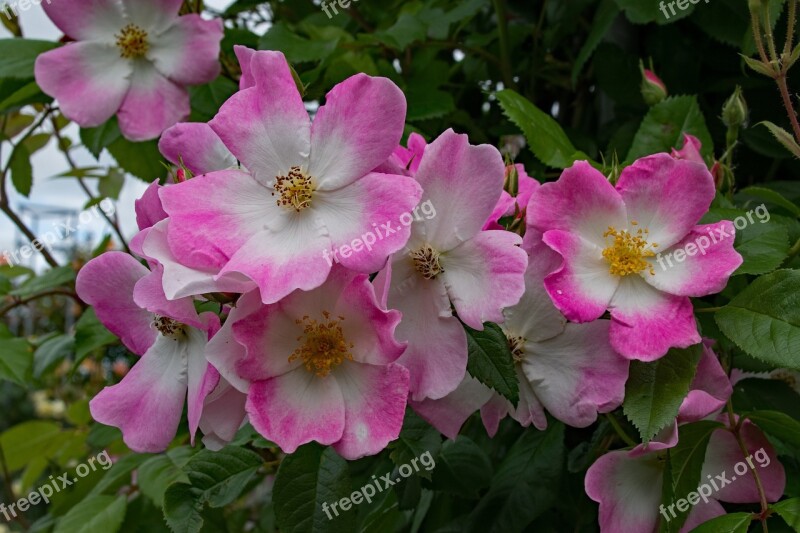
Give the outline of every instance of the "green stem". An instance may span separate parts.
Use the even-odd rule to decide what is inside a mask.
[[[635,447],[638,443],[634,440],[626,433],[612,413],[606,413],[605,415],[607,419],[617,434],[628,446]]]
[[[507,88],[515,88],[516,85],[513,80],[511,64],[508,29],[507,25],[505,5],[505,0],[493,0],[494,5],[497,18],[498,30],[502,64],[501,67],[504,81]]]

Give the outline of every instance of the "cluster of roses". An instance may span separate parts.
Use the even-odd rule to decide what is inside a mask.
[[[130,244],[137,257],[112,251],[89,262],[78,275],[77,290],[101,320],[140,360],[118,385],[106,388],[90,402],[96,421],[121,428],[127,446],[138,452],[162,452],[175,437],[188,396],[188,420],[192,441],[200,428],[206,447],[220,449],[246,421],[289,454],[311,440],[332,446],[347,460],[378,453],[399,435],[407,404],[451,439],[477,409],[491,435],[507,414],[524,426],[547,427],[546,412],[571,426],[585,427],[622,404],[630,360],[654,361],[672,349],[701,343],[690,299],[721,291],[742,260],[729,238],[667,270],[655,270],[655,254],[681,248],[717,227],[734,234],[730,221],[698,226],[716,194],[713,179],[699,153],[699,142],[688,135],[683,150],[642,158],[624,170],[615,185],[585,161],[574,164],[557,182],[540,185],[519,165],[507,168],[495,147],[470,145],[466,137],[449,130],[429,144],[414,133],[402,148],[406,104],[402,92],[390,80],[358,74],[335,86],[311,120],[283,54],[235,47],[242,71],[240,87],[210,123],[174,123],[189,114],[184,84],[207,82],[216,75],[221,24],[192,15],[176,18],[181,2],[96,1],[64,0],[45,8],[55,23],[77,42],[40,56],[36,76],[44,90],[59,98],[63,114],[85,126],[98,125],[118,111],[122,133],[134,140],[159,136],[162,154],[179,168],[177,184],[152,184],[136,205],[139,232]],[[662,493],[658,453],[677,444],[677,425],[716,415],[731,394],[731,382],[708,345],[677,421],[648,445],[606,454],[589,469],[585,488],[601,506],[601,526],[608,531],[652,531]],[[488,321],[502,325],[514,359],[521,400],[516,405],[467,374],[468,340],[464,325],[480,331]],[[398,227],[369,247],[354,249],[333,266],[327,255],[422,204],[434,206],[436,216]],[[713,474],[743,459],[730,432],[721,428],[712,439],[705,467]],[[753,475],[714,497],[729,502],[758,501]],[[769,498],[780,498],[785,480],[779,462],[761,475]],[[686,527],[725,512],[715,498],[694,510]],[[773,451],[758,429],[745,422],[746,445]]]

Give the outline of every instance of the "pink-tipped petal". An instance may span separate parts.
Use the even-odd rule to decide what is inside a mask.
[[[311,129],[311,140],[312,146],[308,171],[318,179],[319,190],[335,190],[350,184],[364,176],[388,159],[401,139],[405,123],[406,101],[402,91],[389,79],[357,74],[337,85],[326,95],[326,103],[319,108]]]
[[[433,206],[434,216],[419,222],[424,228],[427,242],[440,252],[447,252],[478,234],[497,203],[502,191],[505,166],[501,154],[491,145],[471,146],[466,135],[457,134],[450,128],[428,146],[416,177],[424,191],[421,204],[428,202]]]
[[[687,235],[708,210],[716,192],[714,181],[706,166],[688,160],[678,160],[666,154],[657,154],[640,159],[622,171],[616,187],[625,202],[629,220],[638,222],[639,227],[649,229],[648,242],[658,244],[659,250],[667,249]]]
[[[203,442],[206,448],[216,451],[220,450],[232,440],[243,423],[246,417],[245,407],[247,395],[239,391],[222,378],[215,390],[206,398],[198,428],[204,433]]]
[[[236,165],[236,159],[222,142],[218,135],[205,123],[180,123],[171,127],[164,132],[159,142],[159,148],[162,154],[171,162],[177,166],[185,165],[190,171],[197,175],[231,168]]]
[[[83,301],[94,307],[98,319],[128,347],[135,354],[142,355],[151,347],[157,336],[157,331],[151,327],[153,314],[134,303],[133,293],[137,282],[149,274],[149,271],[130,255],[119,252],[110,252],[101,255],[85,265],[78,274],[76,284],[77,293]]]
[[[353,460],[378,453],[399,436],[405,414],[409,377],[408,370],[399,365],[378,366],[346,363],[335,372],[335,378],[341,389],[344,400],[345,422],[342,438],[332,446],[344,459]]]
[[[647,361],[653,361],[665,355],[670,348],[685,348],[701,342],[694,316],[693,308],[689,298],[670,295],[654,289],[639,276],[633,275],[623,278],[611,302],[611,341],[614,348],[626,358]]]
[[[524,275],[527,265],[527,254],[520,247],[522,240],[518,235],[505,231],[482,231],[474,237],[443,255],[440,262],[444,271],[441,275],[451,301],[462,321],[474,329],[482,330],[485,322],[502,322],[503,318],[502,309],[517,304],[525,291]]]
[[[255,85],[232,96],[221,108],[219,112],[209,124],[235,156],[253,175],[262,185],[271,185],[278,176],[286,176],[294,165],[306,169],[311,147],[311,122],[283,53],[270,51],[260,51],[252,55],[250,66]]]
[[[141,62],[134,67],[130,88],[118,113],[120,131],[129,140],[138,142],[156,138],[166,129],[189,116],[190,112],[190,104],[189,95],[185,88],[177,85],[159,73],[151,63]]]
[[[610,274],[608,261],[602,256],[602,250],[594,244],[575,234],[560,230],[549,230],[543,236],[544,243],[563,257],[563,265],[545,278],[544,284],[554,304],[570,320],[578,322],[589,322],[601,317],[608,307],[620,283],[619,277]]]
[[[334,377],[330,375],[322,379],[301,367],[293,371],[278,377],[263,381],[254,382],[249,390],[246,408],[251,423],[256,430],[267,439],[277,444],[286,453],[292,453],[300,446],[312,441],[325,445],[334,444],[343,437],[345,426],[345,403],[341,389]]]
[[[490,401],[493,395],[493,391],[467,374],[454,391],[439,399],[427,399],[420,401],[410,401],[409,403],[416,413],[447,437],[451,439],[456,439],[463,424],[473,413]]]
[[[647,275],[643,278],[655,288],[674,295],[700,297],[721,292],[725,287],[731,274],[742,264],[743,258],[734,248],[735,228],[731,221],[721,221],[713,224],[697,226],[678,243],[669,249],[663,250],[655,257],[650,260],[656,275]]]
[[[115,35],[126,23],[120,3],[115,0],[73,0],[51,1],[40,2],[49,19],[67,36],[77,41],[101,41],[112,45],[116,40]]]
[[[365,273],[373,273],[383,268],[389,255],[403,248],[409,238],[414,217],[412,213],[423,192],[415,180],[404,176],[371,173],[361,179],[347,186],[333,192],[319,191],[314,197],[312,209],[322,220],[330,234],[333,250],[326,258],[331,262],[337,262],[348,268]]]
[[[532,193],[527,210],[527,219],[528,225],[544,233],[550,230],[561,230],[581,236],[587,241],[602,249],[606,246],[606,239],[602,236],[609,227],[622,228],[627,226],[625,206],[619,194],[602,174],[585,161],[579,161],[563,172],[558,181],[544,184]]]
[[[159,222],[167,218],[167,214],[164,210],[159,195],[161,187],[158,180],[155,180],[145,191],[140,199],[135,201],[135,208],[137,225],[141,231],[156,225]]]
[[[220,42],[223,36],[223,24],[221,19],[205,20],[198,14],[188,14],[178,18],[176,22],[161,34],[152,38],[148,54],[161,74],[173,81],[182,85],[197,85],[213,81],[219,75],[220,69],[219,57],[220,51]]]
[[[175,436],[180,421],[187,392],[187,379],[185,368],[186,347],[184,342],[160,336],[158,340],[142,357],[119,384],[104,389],[90,403],[90,410],[94,419],[103,424],[117,427],[123,432],[123,439],[129,448],[140,453],[157,453],[165,450]]]
[[[63,115],[84,127],[96,127],[107,121],[120,109],[132,85],[133,68],[130,62],[121,60],[116,46],[94,42],[77,42],[42,54],[36,59],[35,72],[36,81],[44,92],[57,100]]]
[[[246,89],[255,85],[256,81],[252,73],[251,64],[252,59],[257,52],[256,50],[240,45],[234,45],[234,52],[239,62],[241,71],[242,73],[240,81],[240,90]]]
[[[689,134],[684,134],[684,141],[683,148],[680,150],[672,149],[672,157],[690,161],[704,165],[707,165],[701,154],[702,143],[699,139]]]
[[[128,19],[149,32],[156,34],[164,30],[174,23],[183,2],[180,0],[122,0],[122,4]]]
[[[704,345],[703,354],[697,368],[696,374],[690,386],[689,392],[681,405],[678,418],[680,422],[692,422],[701,420],[723,407],[733,392],[731,381],[721,365],[717,356],[710,347]]]

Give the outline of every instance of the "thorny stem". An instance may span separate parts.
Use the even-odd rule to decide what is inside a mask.
[[[796,0],[790,0],[789,3],[788,13],[787,32],[786,40],[784,48],[784,56],[788,57],[792,53],[794,32],[795,31],[796,15]]]
[[[737,422],[733,409],[732,403],[729,398],[727,402],[727,412],[729,424],[729,430],[734,436],[745,458],[747,458],[751,455],[745,443],[742,435],[743,419],[741,419]],[[768,533],[767,519],[770,513],[765,491],[759,475],[754,465],[750,464],[750,462],[746,461],[752,473],[756,485],[760,500],[761,510],[759,517],[764,533]]]
[[[796,140],[800,143],[800,124],[798,121],[797,114],[793,106],[787,82],[786,72],[782,71],[776,79],[782,98],[784,106],[785,107],[790,119]]]

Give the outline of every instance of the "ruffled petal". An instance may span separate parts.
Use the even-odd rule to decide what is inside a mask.
[[[176,22],[159,35],[153,37],[150,41],[150,48],[147,55],[152,59],[156,67],[162,75],[177,83],[184,85],[197,85],[211,82],[220,74],[219,56],[221,40],[223,36],[223,24],[221,19],[205,20],[198,14],[188,14],[178,18]]]
[[[164,132],[159,142],[159,148],[161,152],[169,161],[178,166],[182,164],[196,175],[233,168],[237,163],[236,159],[209,125],[205,123],[179,123]]]
[[[66,35],[76,41],[102,41],[111,45],[116,41],[115,34],[127,24],[120,3],[116,0],[54,0],[40,2],[43,9],[52,22]]]

